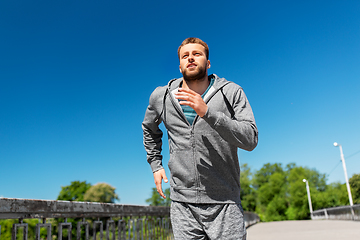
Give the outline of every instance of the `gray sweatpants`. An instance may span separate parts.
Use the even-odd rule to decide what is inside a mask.
[[[246,230],[244,220],[243,210],[241,204],[192,204],[172,201],[171,206],[171,221],[175,240],[188,240],[192,239],[201,240],[246,240]]]

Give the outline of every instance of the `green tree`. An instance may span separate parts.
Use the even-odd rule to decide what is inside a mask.
[[[13,224],[18,223],[20,222],[16,219],[0,219],[1,231],[1,237],[0,239],[12,239],[12,230]],[[28,240],[34,240],[35,238],[35,230],[36,226],[39,222],[39,220],[37,219],[24,219],[23,222],[28,224]],[[19,228],[17,235],[17,239],[23,239],[23,228]],[[40,232],[41,239],[45,239],[46,237],[46,233],[44,228],[42,228]]]
[[[171,204],[170,193],[170,189],[168,188],[164,190],[164,193],[166,197],[166,199],[163,199],[158,193],[156,188],[152,188],[152,190],[151,197],[145,200],[150,206],[170,206]]]
[[[320,173],[316,170],[297,166],[293,163],[288,164],[284,170],[279,163],[271,164],[267,163],[261,169],[254,174],[253,185],[256,192],[257,199],[256,204],[256,211],[263,221],[292,220],[309,219],[310,217],[306,188],[302,180],[307,179],[309,183],[313,208],[314,210],[326,207],[337,206],[344,200],[341,190],[342,186],[335,186],[330,185],[330,187],[326,185],[326,175]],[[337,199],[337,201],[331,201]]]
[[[346,185],[338,182],[336,183],[332,183],[326,186],[326,191],[322,192],[316,192],[313,194],[311,196],[313,200],[313,206],[314,210],[332,207],[340,206],[349,205],[349,201],[347,191]]]
[[[79,181],[72,181],[70,185],[62,187],[61,186],[61,190],[57,198],[57,200],[76,201],[84,201],[84,196],[86,192],[91,186],[91,184],[90,183],[86,183],[86,181],[81,182]]]
[[[120,200],[117,194],[115,194],[115,188],[105,183],[100,183],[93,186],[89,183],[77,181],[73,181],[70,185],[60,188],[62,188],[57,199],[57,200],[78,201],[101,202],[112,203],[116,200]],[[54,225],[53,223],[54,232],[57,232],[58,226],[59,223],[65,220],[61,218],[56,218],[58,219],[54,219]],[[64,229],[64,237],[67,237],[67,234],[72,234],[72,239],[75,239],[77,234],[76,231],[77,231],[76,227],[73,227],[71,233],[67,233]],[[73,224],[72,226],[77,226],[77,223],[82,220],[79,218],[68,218],[67,221]],[[92,226],[93,219],[89,219],[85,220]],[[84,229],[82,229],[80,234],[84,235]],[[92,234],[92,228],[90,228],[90,234]]]
[[[304,219],[308,219],[310,216],[310,212],[308,206],[308,201],[306,187],[305,182],[304,184],[303,179],[307,179],[309,183],[310,191],[313,195],[316,190],[315,185],[310,179],[316,181],[314,177],[312,176],[315,172],[306,168],[300,167],[296,167],[295,165],[287,171],[287,176],[288,186],[287,190],[288,200],[288,208],[286,212],[287,219],[291,220]]]
[[[242,166],[241,164],[240,184],[241,187],[240,196],[243,209],[247,211],[255,211],[256,207],[256,193],[252,186],[252,174],[250,169],[247,164],[243,164]]]
[[[265,221],[276,221],[287,220],[286,212],[288,208],[287,209],[287,205],[288,205],[286,200],[283,196],[283,194],[278,194],[274,196],[274,197],[269,203],[266,208],[265,215]]]
[[[93,202],[113,203],[116,201],[114,200],[120,200],[118,196],[115,192],[116,188],[115,188],[110,185],[106,183],[99,183],[97,184],[92,186],[88,189],[84,195],[84,201]]]
[[[349,180],[349,182],[351,189],[353,199],[353,203],[356,204],[360,204],[360,174],[354,174]]]
[[[60,192],[57,198],[57,200],[73,201],[84,201],[84,196],[86,192],[91,186],[91,184],[85,181],[79,182],[81,181],[72,181],[70,185],[62,187]],[[54,229],[57,233],[59,223],[64,221],[64,219],[60,218],[56,218],[58,219],[54,219]],[[72,226],[76,226],[80,219],[76,219],[70,218],[66,220],[71,223],[72,223]],[[76,227],[72,227],[72,239],[76,239]],[[66,238],[67,236],[67,232],[65,229],[64,234]],[[81,231],[84,232],[84,230]]]
[[[264,220],[267,221],[285,220],[286,218],[287,201],[286,192],[286,176],[284,172],[275,172],[268,178],[268,182],[259,187],[257,195],[258,197],[259,203],[262,209],[261,213],[264,214]]]
[[[294,220],[309,219],[310,217],[309,205],[307,196],[306,185],[302,180],[304,179],[308,180],[312,202],[312,206],[314,210],[318,209],[323,208],[324,204],[318,200],[318,196],[324,195],[327,189],[326,180],[326,175],[318,172],[317,170],[299,166],[299,167],[292,163],[291,167],[287,167],[287,177],[288,187],[287,191],[288,197],[288,202],[289,206],[286,213],[288,220]]]
[[[254,180],[253,185],[255,189],[257,189],[264,184],[266,184],[271,176],[273,174],[276,172],[283,173],[284,171],[280,163],[276,163],[274,164],[266,163],[268,164],[264,164],[264,165],[261,169],[256,172],[254,176]]]
[[[263,221],[267,221],[280,220],[285,219],[286,203],[286,176],[281,164],[276,163],[274,164],[267,163],[259,170],[254,174],[253,183],[254,190],[256,191],[257,200],[256,203],[256,211],[260,217]]]

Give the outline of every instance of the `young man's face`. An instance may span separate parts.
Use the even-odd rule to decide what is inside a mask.
[[[210,61],[206,59],[205,47],[200,44],[192,43],[184,45],[180,49],[180,71],[183,75],[184,79],[190,81],[202,79],[207,75],[207,69],[210,68]]]

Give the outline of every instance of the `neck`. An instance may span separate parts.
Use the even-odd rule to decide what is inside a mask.
[[[209,83],[208,77],[207,75],[202,79],[188,81],[184,79],[182,84],[182,88],[189,89],[190,89],[201,95],[205,92],[208,87],[210,82]]]

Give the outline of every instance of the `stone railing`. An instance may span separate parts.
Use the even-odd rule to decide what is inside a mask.
[[[315,220],[319,219],[340,220],[349,220],[360,221],[360,204],[356,204],[358,205],[348,206],[344,206],[329,208],[322,209],[314,211],[313,211],[312,215],[312,219]]]
[[[142,206],[100,203],[39,200],[22,199],[0,198],[0,240],[5,239],[10,239],[9,235],[5,236],[4,231],[11,231],[11,239],[47,239],[90,239],[102,239],[106,236],[106,240],[139,239],[152,239],[156,240],[167,239],[173,239],[172,230],[169,216],[171,211],[169,207]],[[259,216],[255,213],[244,211],[244,217],[245,225],[248,227],[260,221]]]
[[[70,239],[74,238],[79,239],[90,239],[91,234],[93,239],[102,239],[106,237],[107,240],[136,239],[173,239],[171,226],[169,216],[170,212],[168,207],[140,206],[115,204],[84,202],[55,201],[0,198],[0,223],[4,225],[2,230],[0,224],[0,239],[11,239],[7,236],[4,236],[5,221],[1,219],[6,219],[12,223],[11,230],[11,238],[15,240],[21,237],[21,239]],[[105,229],[105,236],[103,232]],[[32,221],[30,224],[29,219]]]
[[[244,211],[244,219],[246,228],[250,227],[250,226],[255,224],[259,222],[260,222],[260,218],[257,214],[252,212]]]

